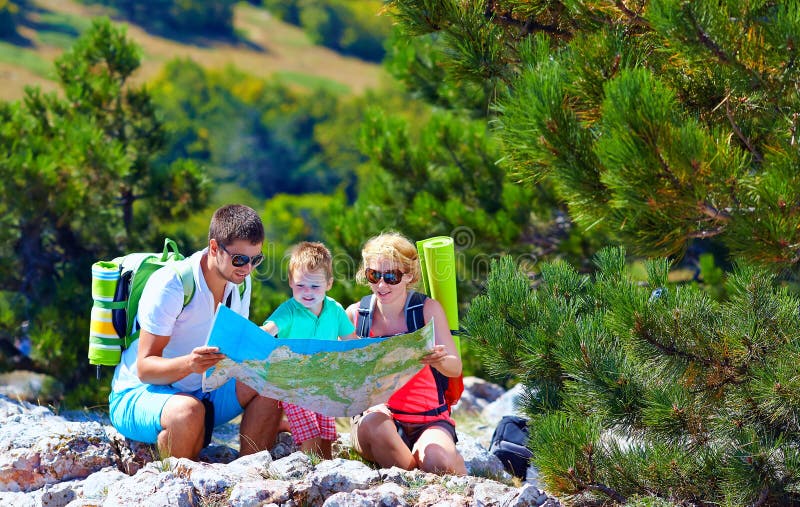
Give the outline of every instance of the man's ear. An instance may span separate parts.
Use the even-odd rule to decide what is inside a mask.
[[[209,240],[208,251],[210,255],[215,255],[217,254],[219,249],[219,245],[217,241],[213,238]]]

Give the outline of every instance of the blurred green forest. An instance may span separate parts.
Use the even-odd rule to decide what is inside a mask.
[[[258,2],[153,2],[159,16],[145,15],[134,1],[83,1],[102,15],[78,22],[81,4],[42,2],[7,2],[1,5],[5,49],[21,43],[29,70],[38,41],[59,32],[61,50],[43,75],[56,84],[26,87],[21,99],[0,102],[3,127],[0,140],[5,146],[0,187],[3,231],[0,235],[0,370],[29,369],[54,375],[65,387],[65,406],[105,405],[111,371],[103,371],[98,382],[85,359],[90,303],[89,270],[91,263],[130,251],[159,251],[165,236],[176,240],[186,255],[205,246],[209,216],[221,203],[240,202],[252,206],[262,214],[267,232],[264,263],[257,271],[250,317],[258,323],[289,295],[286,277],[286,251],[299,240],[322,240],[335,254],[336,281],[330,295],[347,305],[368,291],[353,282],[364,240],[381,231],[397,230],[416,240],[450,234],[456,241],[461,308],[479,290],[493,258],[513,252],[528,269],[563,240],[574,253],[590,247],[580,241],[570,243],[571,228],[544,188],[513,185],[495,162],[500,153],[484,121],[432,108],[391,77],[358,93],[325,79],[276,71],[268,78],[231,63],[215,67],[190,56],[155,57],[157,39],[143,38],[143,46],[130,34],[163,35],[187,45],[248,47],[247,34],[239,28],[243,11],[252,20],[267,12]],[[312,42],[370,61],[381,61],[389,72],[406,58],[381,10],[382,2],[263,2],[276,16],[298,25]],[[482,368],[463,344],[468,374],[482,374]],[[29,338],[30,357],[20,357],[14,346]],[[154,60],[163,62],[148,80],[139,76]],[[0,64],[21,63],[0,53]]]

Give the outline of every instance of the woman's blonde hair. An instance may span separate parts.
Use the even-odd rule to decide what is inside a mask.
[[[361,265],[356,275],[356,281],[361,284],[369,285],[364,274],[367,262],[377,259],[388,259],[402,271],[411,277],[408,286],[415,287],[421,278],[421,272],[418,253],[415,246],[408,238],[397,232],[385,232],[369,239],[364,245],[361,252],[362,260]]]

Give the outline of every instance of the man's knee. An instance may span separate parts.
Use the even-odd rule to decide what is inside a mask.
[[[205,409],[201,401],[191,396],[175,395],[169,399],[163,408],[161,416],[162,429],[158,436],[157,440],[159,451],[165,455],[195,459],[202,448],[205,424]]]
[[[246,404],[242,405],[243,409],[246,410],[258,411],[268,417],[274,417],[279,418],[283,413],[279,401],[271,398],[267,398],[259,395],[256,395],[249,400]]]
[[[203,429],[205,414],[205,408],[200,400],[190,396],[173,396],[165,405],[162,412],[161,421],[164,428],[174,427],[190,431],[195,428]]]
[[[254,389],[246,384],[236,379],[235,384],[235,391],[237,399],[242,407],[244,407],[251,402],[251,401],[259,396],[258,392]]]

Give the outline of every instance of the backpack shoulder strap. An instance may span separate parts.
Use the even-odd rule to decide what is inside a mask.
[[[190,262],[183,260],[160,265],[160,260],[152,264],[156,267],[145,267],[139,271],[143,272],[146,276],[143,278],[134,276],[129,291],[128,300],[126,308],[126,314],[131,316],[127,320],[127,328],[124,338],[124,347],[128,348],[132,342],[138,339],[140,330],[138,323],[138,307],[145,284],[156,270],[168,267],[175,273],[176,273],[181,281],[183,290],[183,307],[186,307],[192,299],[195,292],[195,284],[193,270]],[[141,283],[135,280],[143,280]],[[141,263],[147,262],[147,259]]]
[[[372,309],[374,302],[374,298],[372,294],[365,296],[360,300],[358,311],[356,329],[356,333],[358,337],[363,338],[369,337],[372,321]]]
[[[407,328],[409,332],[414,331],[423,327],[425,323],[424,318],[424,304],[427,297],[426,295],[412,290],[407,298],[405,310]]]
[[[404,311],[406,316],[406,323],[409,332],[414,331],[424,326],[424,303],[427,298],[425,294],[419,293],[415,291],[411,291],[407,298]],[[371,329],[372,319],[372,311],[374,303],[374,296],[370,294],[362,298],[359,304],[356,328],[357,337],[368,337]]]
[[[250,283],[250,276],[247,276],[242,283],[237,285],[237,289],[238,289],[240,300],[242,299],[245,292]],[[233,291],[231,291],[226,299],[225,306],[231,309]]]
[[[195,284],[193,272],[193,269],[190,262],[186,261],[181,261],[169,264],[178,275],[182,283],[184,296],[183,307],[187,306],[192,299],[195,292]]]

